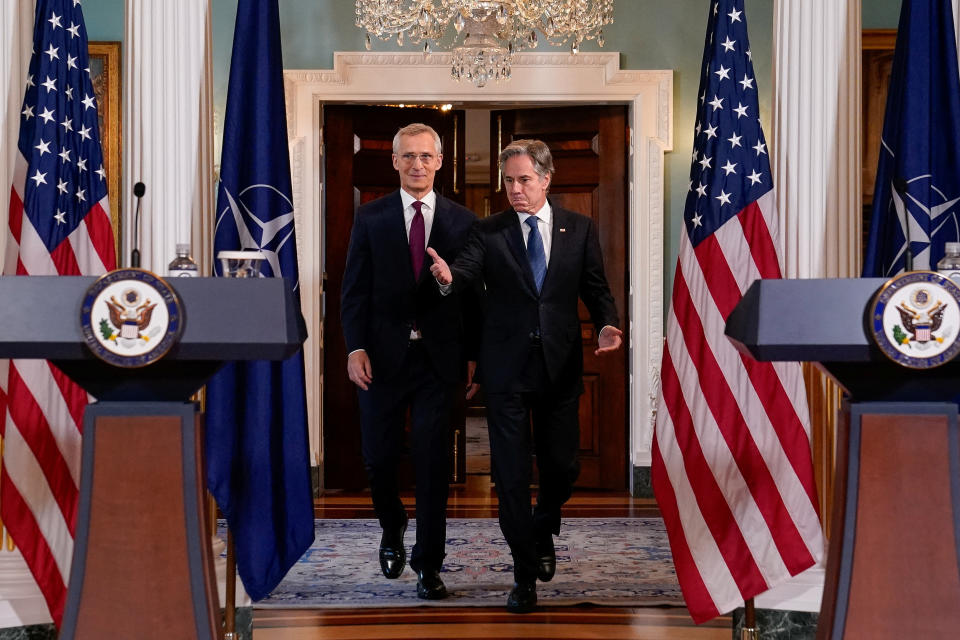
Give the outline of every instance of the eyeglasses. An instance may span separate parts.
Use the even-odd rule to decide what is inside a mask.
[[[437,158],[433,154],[425,153],[418,154],[412,153],[406,153],[399,156],[402,161],[406,164],[412,164],[419,159],[422,165],[429,165]]]

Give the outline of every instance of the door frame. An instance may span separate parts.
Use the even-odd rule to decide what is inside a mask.
[[[301,303],[310,336],[304,346],[307,387],[322,392],[308,395],[309,430],[312,465],[323,464],[322,440],[323,255],[322,110],[324,102],[376,104],[422,104],[453,103],[481,107],[616,103],[628,105],[630,128],[628,174],[629,313],[631,320],[628,362],[630,370],[628,419],[629,423],[631,487],[637,487],[637,469],[650,467],[663,335],[664,279],[664,153],[673,149],[673,70],[620,70],[618,52],[569,54],[528,52],[515,54],[511,80],[479,88],[450,80],[451,54],[335,52],[333,70],[286,70],[284,76],[292,181],[300,265]]]

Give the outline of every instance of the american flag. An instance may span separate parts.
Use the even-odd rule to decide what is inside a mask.
[[[723,333],[726,318],[755,278],[781,278],[775,203],[768,153],[758,117],[757,91],[742,0],[721,0],[711,3],[702,69],[689,187],[661,370],[661,388],[653,450],[652,473],[656,497],[665,521],[680,585],[692,617],[698,624],[726,612],[817,563],[823,555],[823,543],[811,455],[808,411],[800,367],[797,363],[761,363],[737,352]]]
[[[9,209],[9,228],[4,275],[97,275],[114,268],[116,263],[98,127],[97,108],[88,67],[87,40],[79,0],[37,0],[33,50],[20,121],[19,139]],[[80,472],[82,419],[88,395],[48,362],[39,360],[4,361],[0,374],[0,430],[4,446],[2,470],[0,474],[0,517],[13,537],[46,600],[53,621],[60,626],[70,572]]]

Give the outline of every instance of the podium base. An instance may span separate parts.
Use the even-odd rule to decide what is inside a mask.
[[[215,612],[216,590],[203,505],[201,416],[193,402],[100,402],[87,406],[84,422],[82,478],[71,572],[61,638],[93,639],[131,637],[212,640],[218,637]]]
[[[958,434],[958,406],[952,403],[856,402],[846,405],[841,413],[833,519],[824,595],[818,627],[817,639],[868,638],[872,640],[955,637],[960,625],[960,477],[960,438]]]

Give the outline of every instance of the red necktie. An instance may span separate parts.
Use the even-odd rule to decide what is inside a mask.
[[[421,210],[423,203],[419,200],[411,203],[415,210],[414,216],[412,220],[409,235],[409,248],[411,261],[415,280],[419,278],[424,259],[425,251],[425,232],[424,219]]]

